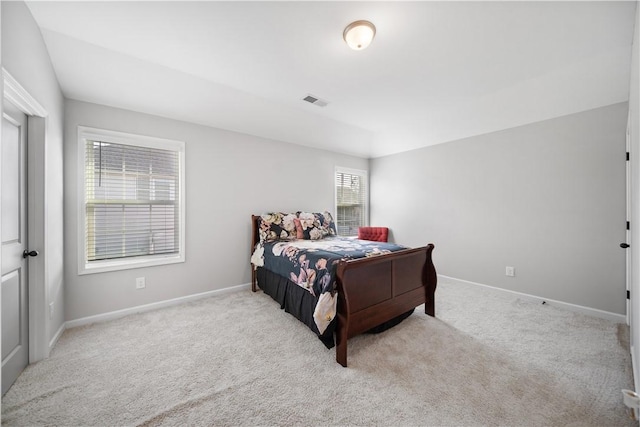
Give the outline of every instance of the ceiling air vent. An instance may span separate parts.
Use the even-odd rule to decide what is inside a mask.
[[[307,95],[303,100],[312,104],[322,107],[326,106],[329,102],[320,99],[312,95]]]

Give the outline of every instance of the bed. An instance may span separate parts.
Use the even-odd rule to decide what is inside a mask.
[[[319,213],[273,213],[251,216],[252,228],[252,291],[256,292],[259,288],[279,303],[281,307],[307,325],[328,348],[336,347],[336,360],[341,366],[347,367],[347,342],[350,337],[369,331],[378,332],[392,327],[410,315],[416,307],[424,304],[426,315],[435,316],[435,294],[437,279],[432,259],[433,243],[417,248],[407,248],[390,243],[370,242],[337,236],[333,220],[329,212]]]

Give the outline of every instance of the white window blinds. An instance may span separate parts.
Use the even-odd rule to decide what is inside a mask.
[[[180,153],[175,150],[85,139],[85,248],[86,262],[159,255],[177,254],[181,251],[180,166]]]
[[[358,227],[366,225],[367,219],[367,172],[365,171],[336,168],[336,196],[337,226],[339,235],[348,236],[354,236],[358,234]]]

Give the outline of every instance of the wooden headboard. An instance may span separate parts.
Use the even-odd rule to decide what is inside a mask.
[[[261,216],[259,215],[251,215],[252,230],[251,239],[252,237],[251,244],[251,253],[253,253],[255,246],[259,241],[259,226],[261,218]]]
[[[259,228],[261,216],[257,215],[251,215],[252,230],[251,237],[250,257],[252,256],[256,246],[260,239],[259,234]],[[255,269],[250,260],[251,272],[252,270],[252,276],[251,287],[253,292],[257,292],[256,273]]]

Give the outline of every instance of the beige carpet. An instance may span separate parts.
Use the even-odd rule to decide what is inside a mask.
[[[48,359],[27,368],[2,400],[2,424],[18,426],[47,425],[278,425],[577,426],[634,426],[621,402],[621,388],[633,388],[626,326],[524,301],[480,287],[441,283],[437,292],[437,319],[418,312],[393,329],[381,334],[359,336],[349,341],[349,369],[336,364],[334,350],[327,350],[306,327],[284,312],[267,295],[241,292],[66,331]]]

